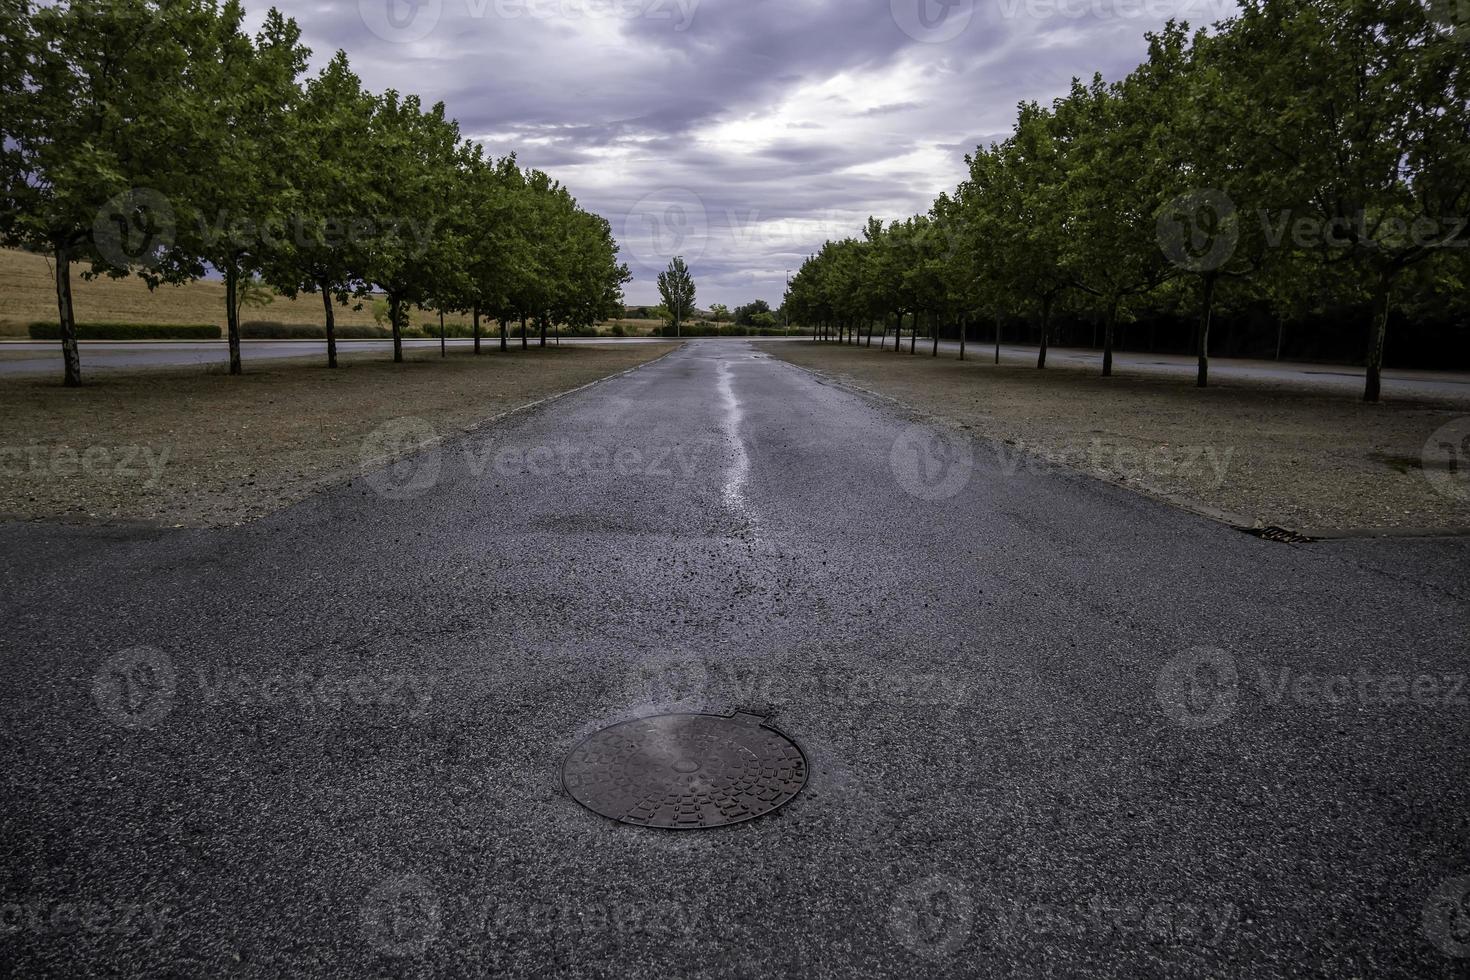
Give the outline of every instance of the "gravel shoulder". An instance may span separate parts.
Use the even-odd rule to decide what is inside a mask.
[[[239,377],[196,367],[109,374],[78,389],[67,389],[51,377],[9,379],[0,384],[0,412],[7,421],[0,443],[0,516],[87,522],[138,521],[166,526],[203,527],[246,523],[301,499],[324,484],[348,479],[381,450],[383,424],[406,416],[426,422],[414,430],[446,435],[482,420],[643,364],[675,348],[674,343],[601,347],[579,346],[475,355],[467,351],[408,351],[405,363],[394,365],[383,352],[345,355],[336,371],[297,360],[256,361]]]
[[[936,358],[825,344],[763,345],[770,354],[947,420],[989,441],[1002,467],[1035,468],[1063,465],[1215,517],[1249,524],[1310,530],[1470,528],[1470,474],[1429,447],[1441,444],[1445,433],[1470,435],[1470,400],[1434,399],[1396,400],[1373,407],[1347,395],[1306,392],[1285,385],[1225,383],[1203,390],[1174,379],[1121,375],[1106,380],[1091,369],[994,365],[985,351],[961,363],[950,353]]]

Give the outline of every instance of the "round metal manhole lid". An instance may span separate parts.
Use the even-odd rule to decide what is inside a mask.
[[[738,823],[759,817],[784,805],[802,789],[807,777],[806,760],[796,744],[755,715],[740,713],[730,716],[689,713],[664,715],[620,723],[591,735],[573,749],[563,764],[562,783],[573,799],[594,812],[627,824],[670,829],[701,829]]]

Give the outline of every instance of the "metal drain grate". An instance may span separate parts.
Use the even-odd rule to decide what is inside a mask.
[[[753,819],[781,807],[801,790],[807,778],[806,760],[795,743],[753,714],[737,713],[731,716],[700,714],[670,714],[621,723],[598,732],[577,745],[564,762],[561,781],[572,797],[591,811],[624,823],[667,829],[699,829],[729,825]]]

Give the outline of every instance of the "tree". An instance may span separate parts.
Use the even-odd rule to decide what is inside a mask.
[[[199,101],[191,90],[191,66],[214,57],[211,48],[219,28],[239,21],[239,7],[228,3],[222,11],[201,0],[76,0],[30,9],[15,0],[0,3],[0,100],[0,242],[49,254],[53,262],[66,385],[80,385],[82,378],[71,290],[71,263],[90,263],[89,275],[125,276],[138,271],[151,286],[185,277],[162,260],[176,229],[176,207],[184,166],[178,148],[192,144],[189,112]]]
[[[238,290],[241,282],[283,258],[291,218],[298,210],[299,199],[292,166],[280,166],[297,152],[296,107],[301,95],[297,80],[305,68],[310,51],[300,44],[300,28],[272,8],[254,41],[240,31],[238,6],[230,0],[230,16],[219,24],[217,58],[195,60],[190,69],[196,73],[191,110],[193,149],[199,155],[186,184],[181,208],[185,220],[173,253],[174,265],[186,276],[198,278],[211,267],[224,277],[230,374],[242,374]]]
[[[370,226],[379,213],[369,178],[373,148],[362,136],[370,131],[375,102],[351,70],[346,55],[340,50],[319,75],[308,82],[289,129],[295,138],[285,147],[295,201],[285,241],[268,255],[264,276],[282,294],[293,297],[302,291],[319,293],[323,302],[329,368],[337,367],[334,305],[365,296],[367,287],[363,280],[364,258],[359,244],[363,228]]]
[[[468,278],[474,352],[481,352],[480,318],[483,312],[499,319],[503,326],[516,271],[523,259],[526,244],[517,221],[517,196],[523,189],[522,177],[513,154],[494,161],[485,159],[478,145],[466,161],[463,179],[466,200],[463,217],[467,224],[464,262]]]
[[[966,241],[975,277],[984,280],[986,291],[993,299],[1006,299],[1008,304],[1033,304],[1039,315],[1038,369],[1045,369],[1054,307],[1070,283],[1062,264],[1065,248],[1067,142],[1059,137],[1053,115],[1034,103],[1022,103],[1013,135],[988,151],[978,151],[968,159],[969,177],[959,190],[960,210],[966,221]]]
[[[730,311],[727,305],[717,303],[710,306],[710,316],[713,321],[718,324],[726,321],[730,318]]]
[[[680,324],[695,302],[695,285],[691,274],[681,256],[674,256],[666,270],[658,275],[658,289],[664,305],[669,311],[675,330],[675,337],[680,336]]]
[[[392,89],[376,101],[369,138],[377,161],[371,176],[371,198],[382,208],[372,232],[363,242],[364,279],[385,293],[388,302],[394,362],[403,361],[402,332],[409,306],[424,306],[434,295],[442,268],[454,257],[453,229],[450,224],[454,202],[446,190],[452,186],[462,153],[457,124],[446,117],[442,102],[423,112],[417,96],[401,97]]]
[[[1152,151],[1149,135],[1157,120],[1156,93],[1170,81],[1137,72],[1122,83],[1107,85],[1097,76],[1088,87],[1074,80],[1071,95],[1057,102],[1054,116],[1071,145],[1065,185],[1066,212],[1064,265],[1070,284],[1097,299],[1104,315],[1102,376],[1111,376],[1116,325],[1121,304],[1151,291],[1175,273],[1157,244],[1157,215],[1167,201],[1160,161]]]
[[[1278,233],[1313,226],[1312,241],[1292,243],[1315,248],[1327,263],[1348,263],[1360,280],[1369,305],[1364,400],[1378,402],[1386,334],[1395,288],[1408,269],[1448,249],[1465,249],[1470,238],[1464,217],[1470,208],[1470,64],[1462,39],[1435,19],[1436,6],[1411,0],[1246,0],[1239,18],[1229,23],[1221,41],[1224,69],[1240,93],[1249,128],[1250,171],[1274,177],[1267,186],[1276,206]]]

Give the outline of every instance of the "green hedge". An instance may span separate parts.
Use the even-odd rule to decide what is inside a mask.
[[[271,321],[248,321],[240,324],[240,334],[243,339],[325,339],[325,326],[306,324],[289,324]]]
[[[219,339],[223,334],[218,325],[193,324],[189,325],[110,323],[106,324],[80,323],[76,325],[78,340],[134,340],[157,339]],[[30,338],[38,340],[60,340],[60,324],[55,322],[34,322],[28,328]]]
[[[272,321],[249,321],[241,324],[240,330],[242,339],[308,339],[325,340],[325,326],[320,324],[290,324]],[[392,337],[389,328],[370,325],[337,325],[334,332],[339,340],[352,339],[381,339]]]

